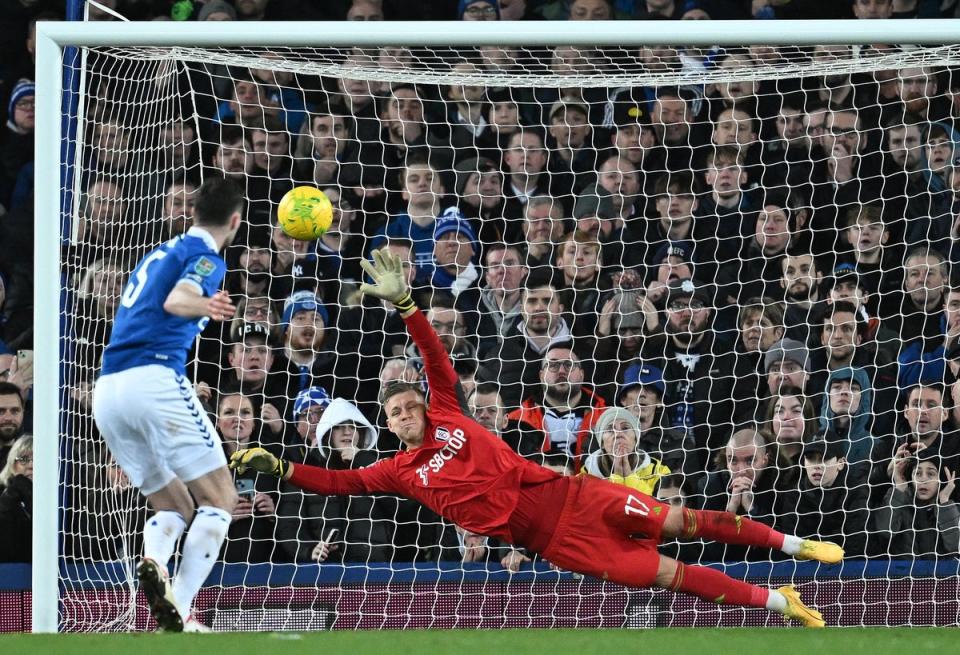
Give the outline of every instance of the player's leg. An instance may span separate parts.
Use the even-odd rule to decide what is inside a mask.
[[[727,512],[703,510],[672,506],[669,511],[663,525],[662,537],[667,539],[678,538],[702,538],[730,544],[764,547],[779,550],[800,560],[815,560],[830,564],[841,562],[844,553],[841,547],[832,543],[804,539],[791,535],[786,535],[759,522]]]
[[[755,607],[777,612],[808,627],[825,627],[822,615],[817,611],[804,605],[793,587],[786,587],[776,590],[764,588],[734,579],[719,571],[707,567],[685,564],[661,555],[659,561],[656,577],[656,585],[663,588],[692,595],[707,601],[719,604]]]
[[[226,467],[220,467],[186,483],[197,504],[197,510],[183,545],[180,566],[173,584],[173,594],[182,619],[186,621],[189,617],[193,601],[216,561],[230,525],[237,497],[232,477]]]
[[[163,631],[180,632],[183,628],[183,620],[178,609],[168,573],[168,566],[177,543],[193,513],[193,502],[185,485],[179,479],[174,479],[163,488],[146,496],[156,513],[146,521],[143,532],[144,548],[143,557],[137,567],[138,580],[149,605],[151,613]]]
[[[167,465],[165,458],[156,448],[156,423],[150,418],[156,404],[154,376],[144,372],[142,367],[103,376],[95,384],[93,406],[96,423],[113,457],[135,487],[139,488],[156,512],[147,521],[143,529],[144,557],[136,568],[141,590],[145,593],[152,614],[162,629],[169,631],[181,631],[182,621],[174,602],[167,569],[176,544],[192,513],[192,502],[186,489]],[[152,372],[155,367],[145,367]]]

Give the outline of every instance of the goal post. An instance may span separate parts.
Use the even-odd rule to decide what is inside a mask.
[[[843,67],[873,70],[911,65],[959,65],[960,20],[886,20],[882,21],[649,21],[616,21],[579,24],[570,22],[312,23],[253,23],[231,22],[185,23],[71,23],[41,22],[37,24],[36,172],[35,223],[35,321],[34,454],[35,458],[32,611],[34,632],[57,632],[60,628],[60,549],[61,446],[63,399],[60,325],[63,317],[61,244],[71,236],[60,231],[77,213],[77,197],[71,207],[64,207],[64,190],[59,188],[62,156],[67,136],[62,132],[63,52],[67,47],[143,49],[148,57],[187,58],[206,48],[216,62],[264,62],[264,52],[295,56],[298,47],[321,53],[317,60],[292,58],[286,69],[315,66],[326,76],[338,74],[336,58],[324,59],[326,50],[385,46],[420,48],[462,48],[490,45],[530,48],[553,46],[626,49],[646,45],[713,47],[757,45],[785,46],[903,44],[926,46],[887,61],[880,55],[859,62],[850,57],[839,62]],[[466,77],[471,83],[512,86],[587,86],[598,73],[594,71],[558,76],[530,74],[518,81],[486,73]],[[604,86],[637,85],[638,81],[677,85],[695,81],[692,73],[659,80],[638,69],[614,65],[604,73]],[[406,73],[408,79],[429,84],[451,84],[464,76],[424,69]],[[352,76],[377,81],[400,79],[396,71],[382,71],[372,66],[351,69]],[[759,71],[756,75],[812,75],[810,68],[794,72],[788,60]],[[723,78],[699,73],[698,82],[716,82]],[[76,174],[81,167],[79,159],[73,163]]]

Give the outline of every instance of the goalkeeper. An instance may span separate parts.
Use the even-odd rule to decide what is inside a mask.
[[[757,607],[778,612],[809,627],[823,627],[822,614],[805,606],[792,585],[773,590],[738,581],[710,568],[685,564],[659,554],[656,548],[661,539],[698,538],[777,549],[797,558],[836,564],[844,555],[839,545],[787,536],[757,522],[730,513],[673,507],[632,489],[590,476],[567,478],[518,456],[501,440],[462,413],[455,388],[458,378],[438,337],[411,300],[399,259],[386,250],[373,252],[374,263],[361,263],[375,284],[362,284],[361,291],[395,304],[423,357],[430,395],[429,406],[419,384],[394,382],[381,393],[388,426],[407,448],[396,456],[358,470],[331,470],[284,461],[259,448],[240,450],[231,457],[230,466],[241,471],[249,468],[276,475],[305,490],[326,495],[391,493],[415,499],[462,528],[532,550],[560,568],[633,587],[657,586],[721,604]]]

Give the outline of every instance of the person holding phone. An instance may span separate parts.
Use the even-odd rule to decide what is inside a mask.
[[[232,513],[232,518],[223,555],[224,562],[273,562],[277,550],[274,533],[277,502],[279,498],[279,485],[275,479],[248,472],[244,474],[234,473],[234,484],[238,498]],[[240,448],[245,448],[260,444],[259,439],[264,426],[255,409],[254,399],[237,390],[221,393],[216,404],[216,428],[222,439],[224,452],[227,457]]]
[[[287,461],[258,448],[240,450],[232,455],[230,465],[240,472],[251,469],[276,475],[296,487],[328,496],[391,493],[415,499],[461,528],[536,552],[560,568],[632,587],[662,587],[720,604],[765,608],[811,628],[825,626],[821,613],[806,606],[792,585],[773,590],[742,582],[711,568],[682,563],[657,553],[659,541],[676,537],[699,538],[780,550],[796,558],[831,563],[841,562],[844,553],[838,545],[786,535],[755,521],[726,512],[673,507],[639,491],[590,476],[564,477],[517,455],[509,446],[463,413],[456,389],[457,375],[438,336],[411,299],[398,257],[380,250],[373,251],[374,264],[361,263],[374,284],[363,284],[360,291],[394,303],[423,358],[429,389],[429,401],[420,386],[400,382],[389,385],[381,394],[389,428],[403,441],[406,450],[366,468],[336,471]]]

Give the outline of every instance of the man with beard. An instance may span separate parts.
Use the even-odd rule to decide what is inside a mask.
[[[663,335],[647,339],[641,352],[642,360],[663,370],[665,387],[664,400],[667,424],[681,431],[685,437],[692,437],[698,449],[697,457],[701,466],[705,465],[708,452],[718,448],[724,444],[732,426],[733,407],[729,392],[733,377],[735,354],[726,349],[716,348],[717,352],[727,350],[726,354],[715,354],[714,334],[712,328],[713,312],[710,293],[704,284],[695,280],[675,280],[668,285],[666,307],[667,318]]]
[[[945,252],[950,250],[953,219],[951,212],[952,193],[934,179],[928,168],[926,160],[922,157],[924,133],[918,116],[910,114],[889,117],[883,124],[886,140],[883,197],[886,215],[904,219],[893,222],[891,229],[895,242],[899,241],[898,236],[905,234],[907,245],[918,244]]]
[[[809,252],[795,251],[786,255],[781,262],[782,275],[778,284],[783,292],[785,301],[784,324],[786,336],[802,343],[808,343],[813,325],[819,324],[819,317],[826,303],[820,298],[819,287],[822,277],[815,259]]]
[[[549,453],[561,453],[574,459],[575,465],[579,470],[580,460],[587,453],[593,428],[607,406],[604,400],[583,382],[585,377],[580,359],[573,350],[571,342],[559,342],[550,346],[545,352],[539,373],[541,391],[526,397],[519,408],[507,414],[508,428],[518,430],[524,443],[536,446],[536,451],[519,453],[525,456],[536,452]]]
[[[353,332],[338,329],[326,306],[309,290],[302,290],[293,293],[285,302],[281,323],[283,331],[283,357],[277,369],[287,371],[289,397],[311,386],[323,386],[333,397],[356,398],[358,393],[359,347]],[[375,388],[365,389],[364,398],[375,396]],[[368,380],[368,384],[376,385],[374,380]]]
[[[521,294],[520,320],[514,329],[504,337],[503,342],[485,353],[478,376],[478,381],[497,381],[501,386],[501,395],[507,408],[517,407],[523,398],[529,395],[539,384],[539,372],[545,352],[553,343],[570,341],[571,333],[568,325],[562,315],[564,308],[558,291],[549,277],[541,274],[531,274]]]
[[[940,88],[939,78],[935,69],[929,65],[922,67],[899,69],[896,83],[897,97],[902,101],[904,109],[911,114],[917,115],[925,123],[944,120],[950,117],[950,104],[946,95],[939,92]]]
[[[457,298],[457,307],[468,323],[473,326],[479,342],[477,351],[482,358],[488,350],[497,347],[505,336],[513,331],[520,319],[522,287],[527,273],[521,246],[513,244],[495,243],[486,247],[484,274],[485,287],[481,288],[471,288],[461,293]]]
[[[272,256],[271,251],[271,237],[269,231],[262,227],[252,227],[228,252],[229,270],[226,286],[231,295],[251,297],[270,297]]]
[[[25,404],[19,387],[11,382],[0,381],[0,470],[5,465],[8,454],[13,443],[21,434],[23,428]]]

